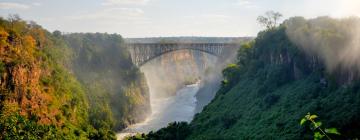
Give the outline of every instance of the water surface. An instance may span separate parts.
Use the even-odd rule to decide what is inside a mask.
[[[128,127],[128,128],[117,134],[118,140],[122,139],[126,136],[135,134],[136,133],[147,133],[151,131],[155,131],[168,125],[168,123],[176,121],[184,121],[189,122],[192,120],[195,113],[196,102],[197,102],[195,95],[199,89],[199,84],[190,85],[186,86],[178,91],[177,90],[176,96],[169,97],[165,98],[151,98],[152,114],[144,122],[132,125]]]

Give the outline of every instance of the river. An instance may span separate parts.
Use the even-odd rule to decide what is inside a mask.
[[[192,120],[195,113],[196,103],[197,101],[195,96],[199,89],[199,84],[195,84],[193,85],[188,85],[181,89],[177,91],[176,95],[171,97],[163,98],[157,98],[155,99],[151,98],[151,103],[152,113],[144,122],[132,125],[128,127],[128,128],[117,134],[117,139],[122,140],[124,137],[138,133],[147,133],[151,131],[155,131],[163,127],[166,127],[170,122],[179,121],[185,121],[189,122]]]

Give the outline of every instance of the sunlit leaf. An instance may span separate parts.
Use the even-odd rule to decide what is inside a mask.
[[[314,139],[316,140],[320,140],[325,136],[319,132],[315,132],[314,135]]]
[[[336,128],[329,128],[324,130],[326,131],[324,132],[331,134],[333,134],[340,135],[340,134]]]
[[[315,122],[315,128],[317,128],[321,126],[323,124],[320,122]]]
[[[313,120],[319,116],[315,115],[312,115],[309,117],[312,121]]]
[[[307,120],[308,119],[302,118],[300,122],[300,125],[303,125]]]

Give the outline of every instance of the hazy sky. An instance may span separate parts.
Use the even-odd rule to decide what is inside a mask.
[[[269,10],[279,11],[284,15],[283,19],[293,16],[302,16],[309,18],[323,15],[335,17],[352,16],[360,16],[360,0],[0,0],[0,16],[6,17],[10,14],[18,13],[22,19],[34,21],[51,31],[56,30],[60,30],[66,32],[99,32],[118,33],[126,37],[175,36],[255,36],[258,31],[262,29],[256,22],[256,17]]]

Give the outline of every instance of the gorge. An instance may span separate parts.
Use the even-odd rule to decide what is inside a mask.
[[[34,22],[25,21],[16,16],[12,16],[6,19],[0,17],[0,139],[87,139],[168,140],[201,140],[276,139],[292,139],[296,140],[328,137],[335,139],[358,139],[360,135],[360,54],[360,19],[356,17],[344,18],[319,17],[311,19],[300,17],[294,17],[284,20],[280,25],[272,22],[254,38],[248,37],[166,37],[144,38],[123,38],[120,34],[97,33],[64,33],[58,30],[50,32]]]
[[[215,91],[213,94],[207,93],[201,93],[206,96],[200,96],[199,89],[204,89],[212,82],[219,83],[221,76],[217,74],[220,73],[221,69],[235,57],[235,53],[239,45],[235,45],[249,38],[206,38],[194,37],[182,38],[160,38],[161,42],[153,38],[133,39],[126,39],[132,44],[128,45],[129,49],[135,49],[131,47],[139,47],[136,51],[131,53],[134,63],[140,64],[142,73],[143,71],[147,79],[150,90],[150,99],[151,107],[153,112],[145,122],[131,126],[118,135],[118,138],[123,138],[125,134],[147,133],[151,131],[155,131],[163,127],[167,126],[167,124],[175,121],[179,122],[184,121],[190,122],[195,114],[214,97]],[[160,46],[164,48],[164,52],[154,53],[152,57],[150,51],[158,51]],[[133,46],[134,42],[137,42],[137,46]],[[133,56],[136,55],[145,55],[145,57],[141,56]],[[145,64],[141,62],[136,60],[147,62]],[[216,43],[212,42],[215,40],[219,41]],[[226,41],[229,46],[224,45]],[[151,59],[149,61],[143,58]],[[215,86],[213,91],[217,90]],[[205,47],[209,47],[207,51]],[[213,41],[210,43],[206,42]]]

